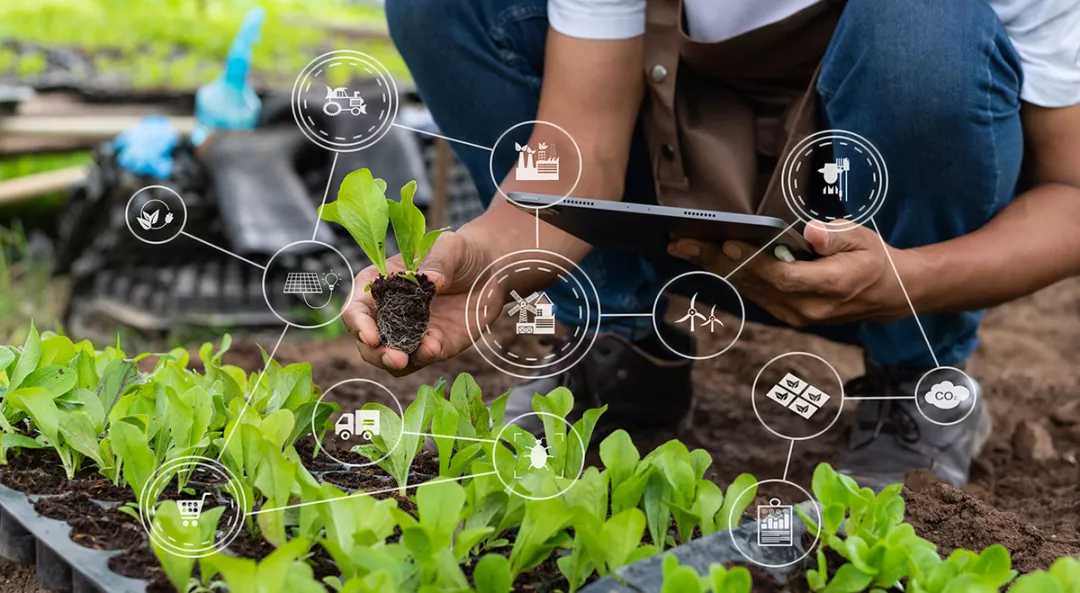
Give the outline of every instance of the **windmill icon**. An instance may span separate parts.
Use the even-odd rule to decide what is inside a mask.
[[[690,325],[690,332],[694,333],[696,320],[699,319],[703,321],[703,325],[708,324],[707,318],[700,312],[696,309],[696,299],[699,293],[695,293],[691,299],[686,315],[676,321],[678,323],[689,321]]]
[[[719,319],[715,315],[715,311],[716,305],[714,304],[711,309],[709,316],[707,320],[701,324],[703,327],[708,326],[710,330],[710,333],[714,333],[715,325],[718,324],[722,327],[724,327],[724,323]]]
[[[508,311],[509,315],[519,317],[514,330],[518,334],[554,334],[555,329],[554,320],[553,303],[545,292],[534,292],[523,299],[516,290],[511,290],[511,296],[516,304]],[[529,313],[534,317],[529,322]]]

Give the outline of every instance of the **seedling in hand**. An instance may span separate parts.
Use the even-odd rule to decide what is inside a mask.
[[[411,181],[402,188],[400,202],[385,198],[386,183],[381,179],[374,178],[367,168],[350,173],[343,181],[336,201],[321,207],[318,213],[322,219],[340,224],[349,232],[379,272],[380,277],[363,289],[370,290],[375,301],[377,324],[382,345],[409,353],[415,351],[426,331],[430,318],[430,305],[436,290],[435,284],[423,273],[418,273],[421,263],[445,228],[426,232],[426,219],[413,201],[417,183]],[[386,233],[392,223],[404,267],[402,271],[388,274],[386,256]]]

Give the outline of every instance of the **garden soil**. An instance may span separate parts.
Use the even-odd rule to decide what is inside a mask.
[[[1027,298],[990,311],[981,330],[982,344],[968,371],[980,380],[995,424],[991,438],[973,466],[971,483],[961,491],[937,482],[926,471],[909,474],[904,495],[908,504],[907,517],[919,534],[938,544],[942,554],[960,546],[975,550],[1000,542],[1012,551],[1016,569],[1024,572],[1047,567],[1054,558],[1080,552],[1080,364],[1080,278],[1063,282]],[[696,363],[694,373],[696,400],[693,428],[682,433],[634,434],[635,441],[643,452],[675,436],[692,446],[708,450],[715,460],[708,476],[723,485],[744,471],[764,480],[783,476],[790,442],[768,432],[757,419],[751,405],[750,388],[759,370],[780,353],[799,351],[813,353],[830,362],[845,381],[863,372],[860,350],[785,329],[747,324],[735,347],[720,357]],[[490,398],[512,386],[516,380],[493,369],[474,351],[400,379],[363,364],[350,337],[326,340],[292,329],[275,356],[281,363],[312,362],[315,382],[325,389],[347,379],[366,378],[380,382],[407,404],[420,386],[464,372],[471,373]],[[836,462],[843,452],[854,405],[849,401],[837,423],[819,437],[794,443],[788,478],[808,489],[814,467],[821,462]],[[257,343],[270,350],[279,333],[237,342],[224,359],[253,372],[263,367]],[[350,382],[333,389],[326,399],[354,407],[371,400],[393,405],[385,393],[363,382]],[[38,593],[32,567],[0,565],[0,591]],[[795,430],[796,416],[765,406],[761,414],[774,428]],[[804,378],[812,384],[829,383],[828,371],[807,367]],[[51,472],[42,472],[33,486],[42,491],[54,490]],[[738,321],[724,317],[725,325]]]

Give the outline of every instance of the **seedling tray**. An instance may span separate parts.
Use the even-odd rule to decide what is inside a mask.
[[[700,575],[707,575],[711,564],[721,564],[727,567],[738,565],[751,565],[750,561],[740,553],[733,540],[739,540],[742,549],[755,549],[750,547],[757,536],[758,522],[751,520],[729,531],[723,531],[703,537],[632,564],[616,569],[609,575],[583,588],[580,593],[659,593],[663,584],[662,564],[665,555],[672,554],[677,557],[681,565],[693,567]],[[798,560],[807,551],[802,539],[808,529],[796,514],[793,522],[794,546],[759,548],[753,559],[760,563],[775,566],[791,563],[783,568],[758,567],[760,571],[768,574],[779,583],[788,582],[804,570],[807,559]]]
[[[36,511],[33,502],[40,496],[25,494],[0,484],[0,557],[14,563],[36,565],[38,583],[42,588],[52,591],[79,593],[146,593],[146,582],[121,576],[108,569],[108,560],[121,551],[100,551],[80,546],[70,539],[71,526],[65,522],[40,516]]]

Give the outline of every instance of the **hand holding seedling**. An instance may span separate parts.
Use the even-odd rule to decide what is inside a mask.
[[[892,321],[911,315],[896,275],[890,268],[890,258],[903,271],[910,262],[909,251],[888,247],[888,256],[878,235],[864,226],[840,232],[830,232],[818,226],[807,224],[803,235],[821,257],[813,261],[784,262],[763,253],[750,259],[758,249],[740,241],[727,241],[723,245],[681,238],[668,246],[670,254],[699,264],[711,272],[724,276],[738,270],[730,279],[741,293],[779,319],[795,327],[813,324],[839,323],[857,320]]]
[[[358,348],[365,361],[397,375],[406,374],[424,366],[451,357],[472,345],[464,323],[468,290],[489,261],[483,250],[468,238],[439,229],[425,233],[425,218],[413,202],[415,183],[410,183],[401,189],[401,202],[386,199],[384,180],[374,178],[366,168],[349,174],[342,183],[338,200],[319,209],[323,219],[341,224],[349,231],[373,264],[359,273],[354,283],[355,289],[343,314],[344,325],[358,337]],[[388,224],[392,224],[401,255],[386,259],[385,241]]]

